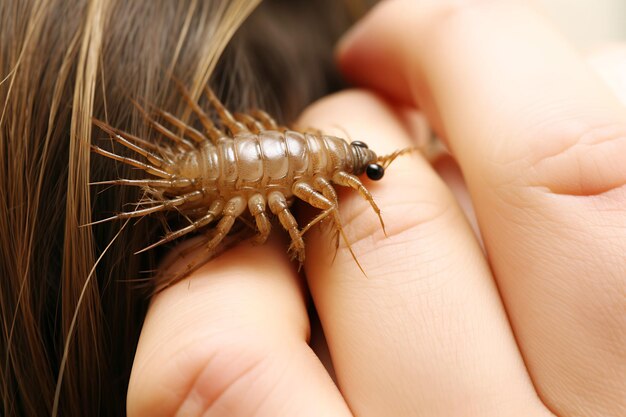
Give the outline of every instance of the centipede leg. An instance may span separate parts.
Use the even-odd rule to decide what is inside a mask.
[[[93,225],[110,221],[117,219],[120,220],[144,216],[150,214],[171,209],[182,205],[189,202],[196,201],[203,197],[203,191],[194,191],[169,200],[167,200],[160,204],[150,207],[129,212],[123,212],[111,217],[89,223],[88,225]]]
[[[237,196],[230,199],[227,203],[221,207],[221,218],[213,230],[211,235],[197,244],[185,249],[179,254],[179,258],[183,258],[188,254],[203,246],[205,255],[203,256],[201,261],[193,261],[187,264],[185,270],[178,274],[170,281],[168,285],[178,281],[197,269],[217,253],[219,245],[228,234],[235,222],[236,218],[242,214],[246,207],[246,201],[242,196]]]
[[[171,241],[197,230],[211,223],[221,214],[224,207],[224,200],[215,200],[211,205],[206,215],[183,228],[170,233],[169,233],[160,240],[141,250],[135,253],[138,254],[144,252]]]
[[[222,211],[222,217],[215,227],[215,232],[210,240],[206,245],[206,249],[210,251],[214,250],[228,233],[231,229],[235,222],[236,218],[240,216],[244,211],[247,205],[245,199],[241,196],[237,196],[229,199]]]
[[[323,195],[337,206],[338,206],[338,197],[336,192],[333,186],[329,181],[322,177],[316,177],[314,181],[314,185],[317,190],[321,191]],[[339,245],[339,239],[340,235],[337,227],[334,228],[335,233],[333,239],[335,242],[335,249],[337,249]]]
[[[325,216],[332,213],[335,224],[346,244],[347,248],[355,262],[364,275],[366,275],[354,252],[353,251],[341,224],[338,213],[337,205],[331,201],[326,197],[318,192],[309,184],[302,182],[296,182],[293,187],[292,190],[295,196],[316,208],[323,210],[325,211],[321,214]],[[321,220],[314,219],[314,222]]]
[[[114,140],[129,149],[138,153],[143,156],[153,165],[159,168],[171,169],[171,161],[166,161],[160,156],[148,150],[149,149],[159,151],[158,147],[150,143],[114,128],[103,122],[97,119],[93,119],[93,123],[105,132],[109,134]],[[140,142],[142,146],[135,144]]]
[[[254,239],[254,244],[263,244],[267,239],[271,229],[271,224],[266,213],[266,202],[264,197],[260,194],[255,194],[248,199],[248,207],[251,214],[255,219],[258,231],[258,235]]]
[[[250,111],[251,115],[261,123],[266,130],[273,130],[284,131],[288,129],[283,126],[279,126],[277,122],[268,114],[264,111],[257,109]]]
[[[237,235],[227,235],[220,245],[213,250],[205,250],[201,253],[195,252],[199,249],[205,246],[209,239],[208,237],[180,251],[167,262],[160,267],[161,271],[154,279],[155,283],[153,290],[153,295],[157,294],[167,288],[179,282],[211,260],[229,248],[235,245],[241,238]],[[193,259],[180,267],[174,268],[175,264],[179,263],[193,253],[194,255]]]
[[[174,175],[161,169],[156,167],[131,158],[121,156],[111,152],[105,150],[96,146],[92,145],[91,147],[92,151],[99,154],[137,168],[139,168],[150,174],[163,178],[173,178]]]
[[[194,101],[186,88],[178,80],[174,80],[176,86],[179,91],[189,106],[196,115],[200,121],[204,128],[206,133],[214,144],[217,144],[218,139],[225,135],[214,125],[211,119],[198,104]]]
[[[246,205],[244,197],[237,196],[229,200],[221,209],[222,217],[216,226],[213,235],[192,246],[185,249],[177,255],[177,259],[183,258],[190,253],[203,246],[204,250],[199,260],[196,259],[188,263],[183,270],[176,273],[170,277],[161,279],[162,283],[158,284],[156,290],[157,293],[165,288],[178,282],[200,267],[214,257],[219,251],[225,249],[218,246],[226,236],[232,227],[237,217],[245,210]],[[174,260],[166,266],[168,270],[176,260]],[[216,217],[220,214],[215,214]]]
[[[298,225],[295,219],[289,210],[285,196],[280,191],[273,191],[268,196],[268,204],[271,212],[278,217],[279,220],[284,229],[289,233],[291,240],[291,244],[289,248],[292,259],[297,259],[302,266],[305,258],[305,248],[301,233],[298,229]]]
[[[236,120],[244,124],[252,133],[257,134],[265,130],[264,126],[257,120],[250,116],[246,114],[240,113],[235,113],[234,116]]]
[[[349,174],[345,172],[337,172],[333,177],[333,182],[334,182],[342,186],[349,187],[359,192],[360,195],[369,202],[372,208],[378,216],[381,226],[386,237],[386,232],[384,222],[382,217],[381,212],[378,206],[374,200],[371,194],[367,189],[356,176]]]
[[[179,119],[175,116],[170,113],[160,109],[155,109],[155,112],[166,121],[180,130],[180,135],[186,135],[199,144],[203,143],[209,139],[196,129]]]
[[[112,127],[108,125],[104,122],[94,118],[93,117],[92,122],[103,130],[111,135],[118,135],[122,136],[126,139],[136,144],[140,144],[143,148],[152,150],[153,151],[158,151],[160,150],[159,146],[155,144],[128,133]]]
[[[158,122],[152,118],[144,108],[136,101],[132,99],[132,101],[135,106],[139,111],[146,122],[149,124],[158,132],[169,139],[176,144],[187,150],[191,150],[196,149],[194,145],[186,139],[177,135]]]
[[[177,179],[171,179],[167,180],[156,179],[140,180],[126,179],[110,180],[90,183],[90,185],[121,185],[134,186],[147,187],[170,188],[185,188],[190,186],[194,183],[191,179],[185,178],[181,178]]]
[[[215,109],[219,117],[222,122],[232,133],[234,135],[241,133],[248,132],[248,130],[244,124],[236,120],[233,116],[224,106],[219,100],[211,89],[205,86],[205,92],[211,104]]]

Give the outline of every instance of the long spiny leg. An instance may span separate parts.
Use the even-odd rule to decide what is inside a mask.
[[[206,251],[215,254],[217,254],[220,248],[219,241],[212,250],[209,246],[211,239],[215,237],[217,226],[213,231],[213,235],[212,237],[210,231],[206,234],[201,236],[198,242],[192,245],[187,247],[179,252],[177,258],[184,258],[197,250],[204,247]],[[182,275],[186,275],[196,269],[202,265],[195,262],[193,262],[187,265],[188,271]],[[221,207],[219,212],[216,216],[224,215],[225,206],[222,199]],[[236,217],[240,220],[242,220],[242,217]],[[223,239],[224,239],[229,236],[224,236]],[[245,203],[244,205],[244,211],[245,209]]]
[[[137,168],[139,168],[150,174],[163,178],[173,178],[174,175],[161,169],[146,163],[138,161],[134,159],[126,157],[121,156],[111,152],[105,150],[96,146],[92,145],[91,147],[92,151],[99,154]]]
[[[386,237],[386,232],[384,222],[382,218],[381,212],[378,206],[374,200],[371,194],[356,176],[349,174],[345,172],[337,172],[333,177],[333,182],[343,186],[349,187],[359,192],[362,197],[368,201],[378,217],[384,233]]]
[[[231,131],[233,135],[248,132],[248,130],[245,125],[237,121],[233,116],[224,106],[219,100],[211,89],[206,86],[204,90],[211,104],[215,109],[220,119],[225,126]]]
[[[201,206],[201,207],[190,208],[185,210],[184,216],[191,222],[190,218],[198,218],[204,216],[207,212],[207,210],[205,206]]]
[[[146,140],[122,131],[107,124],[107,123],[94,118],[92,118],[93,123],[99,127],[106,132],[112,135],[119,135],[127,140],[136,144],[140,144],[143,148],[143,149],[150,150],[157,152],[161,149],[159,146]]]
[[[265,242],[270,233],[271,225],[266,213],[266,202],[264,197],[260,194],[255,194],[248,199],[248,207],[251,214],[255,219],[258,231],[258,235],[254,239],[254,243],[261,244]]]
[[[206,245],[206,250],[211,251],[215,249],[229,232],[234,224],[235,220],[243,213],[246,207],[246,200],[241,196],[235,196],[229,200],[224,207],[222,213],[222,217],[215,228],[215,232],[210,241]]]
[[[234,118],[238,121],[244,124],[252,133],[257,134],[266,129],[263,126],[260,122],[249,115],[242,113],[235,113]]]
[[[186,88],[178,80],[174,80],[176,86],[179,91],[189,106],[196,115],[200,121],[204,128],[206,133],[214,144],[217,144],[218,139],[225,135],[214,124],[211,119],[198,104],[194,101]]]
[[[324,196],[332,202],[338,207],[338,197],[336,191],[330,182],[324,178],[319,176],[314,179],[314,186],[317,190],[321,191]],[[339,243],[339,239],[340,235],[337,227],[335,227],[335,234],[333,239],[335,240],[335,249],[337,250]]]
[[[264,111],[257,109],[250,111],[251,116],[260,121],[263,126],[266,130],[271,130],[284,131],[289,129],[283,126],[279,126],[275,120],[268,114]]]
[[[318,190],[328,199],[337,205],[338,203],[338,197],[336,192],[334,188],[330,182],[324,178],[319,176],[314,179],[314,187]]]
[[[169,139],[177,145],[182,147],[187,150],[191,150],[196,149],[194,145],[186,139],[177,135],[158,122],[152,118],[144,108],[136,101],[132,99],[132,101],[135,106],[139,111],[148,124],[149,124],[158,132]]]
[[[186,135],[199,144],[203,143],[209,139],[196,129],[179,119],[170,113],[160,109],[153,109],[157,114],[169,123],[176,127],[181,131],[181,135]]]
[[[353,251],[341,224],[339,217],[337,205],[335,204],[323,195],[318,192],[309,184],[302,182],[296,182],[294,185],[292,190],[295,196],[316,208],[323,210],[333,215],[335,224],[345,242],[350,253],[355,262],[363,274],[366,275],[354,252]]]
[[[197,230],[213,222],[221,213],[224,207],[224,200],[216,200],[211,205],[206,215],[183,228],[167,234],[159,241],[135,253],[138,254],[144,252],[171,241]]]
[[[151,149],[155,151],[160,150],[157,146],[134,136],[114,128],[103,122],[97,119],[93,119],[93,123],[105,132],[109,134],[114,140],[127,148],[136,152],[143,156],[153,165],[159,168],[171,169],[171,161],[167,161],[160,156],[148,150]],[[141,143],[143,146],[139,146],[135,143]]]
[[[324,210],[318,214],[318,215],[308,222],[306,226],[302,229],[300,233],[303,235],[307,233],[313,226],[327,218],[330,214],[331,216],[334,209],[336,208],[332,207]]]
[[[90,185],[121,185],[132,186],[147,187],[170,188],[185,188],[193,185],[193,180],[185,178],[181,178],[177,179],[164,180],[156,179],[137,180],[127,179],[108,180],[90,183]]]
[[[328,200],[333,203],[333,206],[325,209],[314,218],[302,229],[301,233],[304,235],[311,227],[327,218],[338,207],[338,198],[333,186],[325,179],[321,177],[316,177],[314,181],[314,187],[315,191],[319,191]],[[334,221],[337,226],[340,226],[340,223],[337,223],[337,216],[332,216]],[[339,233],[338,227],[336,229]]]
[[[284,195],[278,191],[273,191],[268,196],[268,204],[271,212],[278,217],[280,222],[283,227],[289,234],[292,242],[290,246],[289,250],[293,258],[297,259],[302,266],[305,258],[305,248],[302,236],[298,229],[298,225],[295,219],[289,210],[288,204]]]
[[[198,242],[184,249],[178,253],[160,267],[161,272],[154,279],[153,295],[157,294],[165,289],[179,282],[188,276],[227,249],[233,246],[241,240],[241,236],[237,234],[233,235],[227,235],[218,247],[211,251],[195,252],[205,245],[208,240],[208,238],[202,242]],[[192,261],[183,266],[173,269],[173,266],[193,253]]]
[[[199,190],[198,191],[194,191],[163,202],[154,206],[129,212],[120,213],[114,216],[93,222],[85,226],[98,224],[114,220],[122,220],[131,218],[140,217],[157,212],[169,210],[182,205],[186,203],[198,200],[203,197],[203,192]]]

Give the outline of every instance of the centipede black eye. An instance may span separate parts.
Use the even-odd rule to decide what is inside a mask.
[[[381,165],[377,164],[371,164],[367,166],[366,170],[366,174],[368,178],[374,181],[377,181],[384,177],[384,169]]]
[[[367,149],[368,147],[369,146],[365,143],[360,141],[354,141],[350,143],[352,144],[350,145],[356,146]]]

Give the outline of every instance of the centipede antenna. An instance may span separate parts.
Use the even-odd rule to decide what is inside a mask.
[[[377,159],[377,162],[385,169],[398,157],[405,154],[415,152],[420,149],[416,147],[409,147],[394,152],[388,155],[382,156]]]

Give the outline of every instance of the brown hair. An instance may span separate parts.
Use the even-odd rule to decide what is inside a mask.
[[[132,171],[91,154],[89,145],[102,139],[103,134],[92,128],[92,116],[146,138],[150,133],[129,100],[136,97],[180,115],[184,108],[171,80],[174,75],[197,95],[209,80],[230,108],[263,107],[288,122],[310,101],[340,85],[332,67],[332,45],[363,5],[359,2],[271,0],[256,9],[231,41],[231,36],[254,8],[257,1],[77,0],[7,0],[0,2],[0,350],[0,387],[3,397],[1,416],[85,415],[124,415],[127,380],[147,302],[144,292],[138,292],[131,281],[154,268],[154,254],[131,255],[154,239],[158,222],[149,220],[121,228],[121,224],[104,224],[92,228],[79,226],[119,210],[123,204],[138,200],[137,190],[117,187],[106,190],[90,188],[89,182],[133,175]]]

